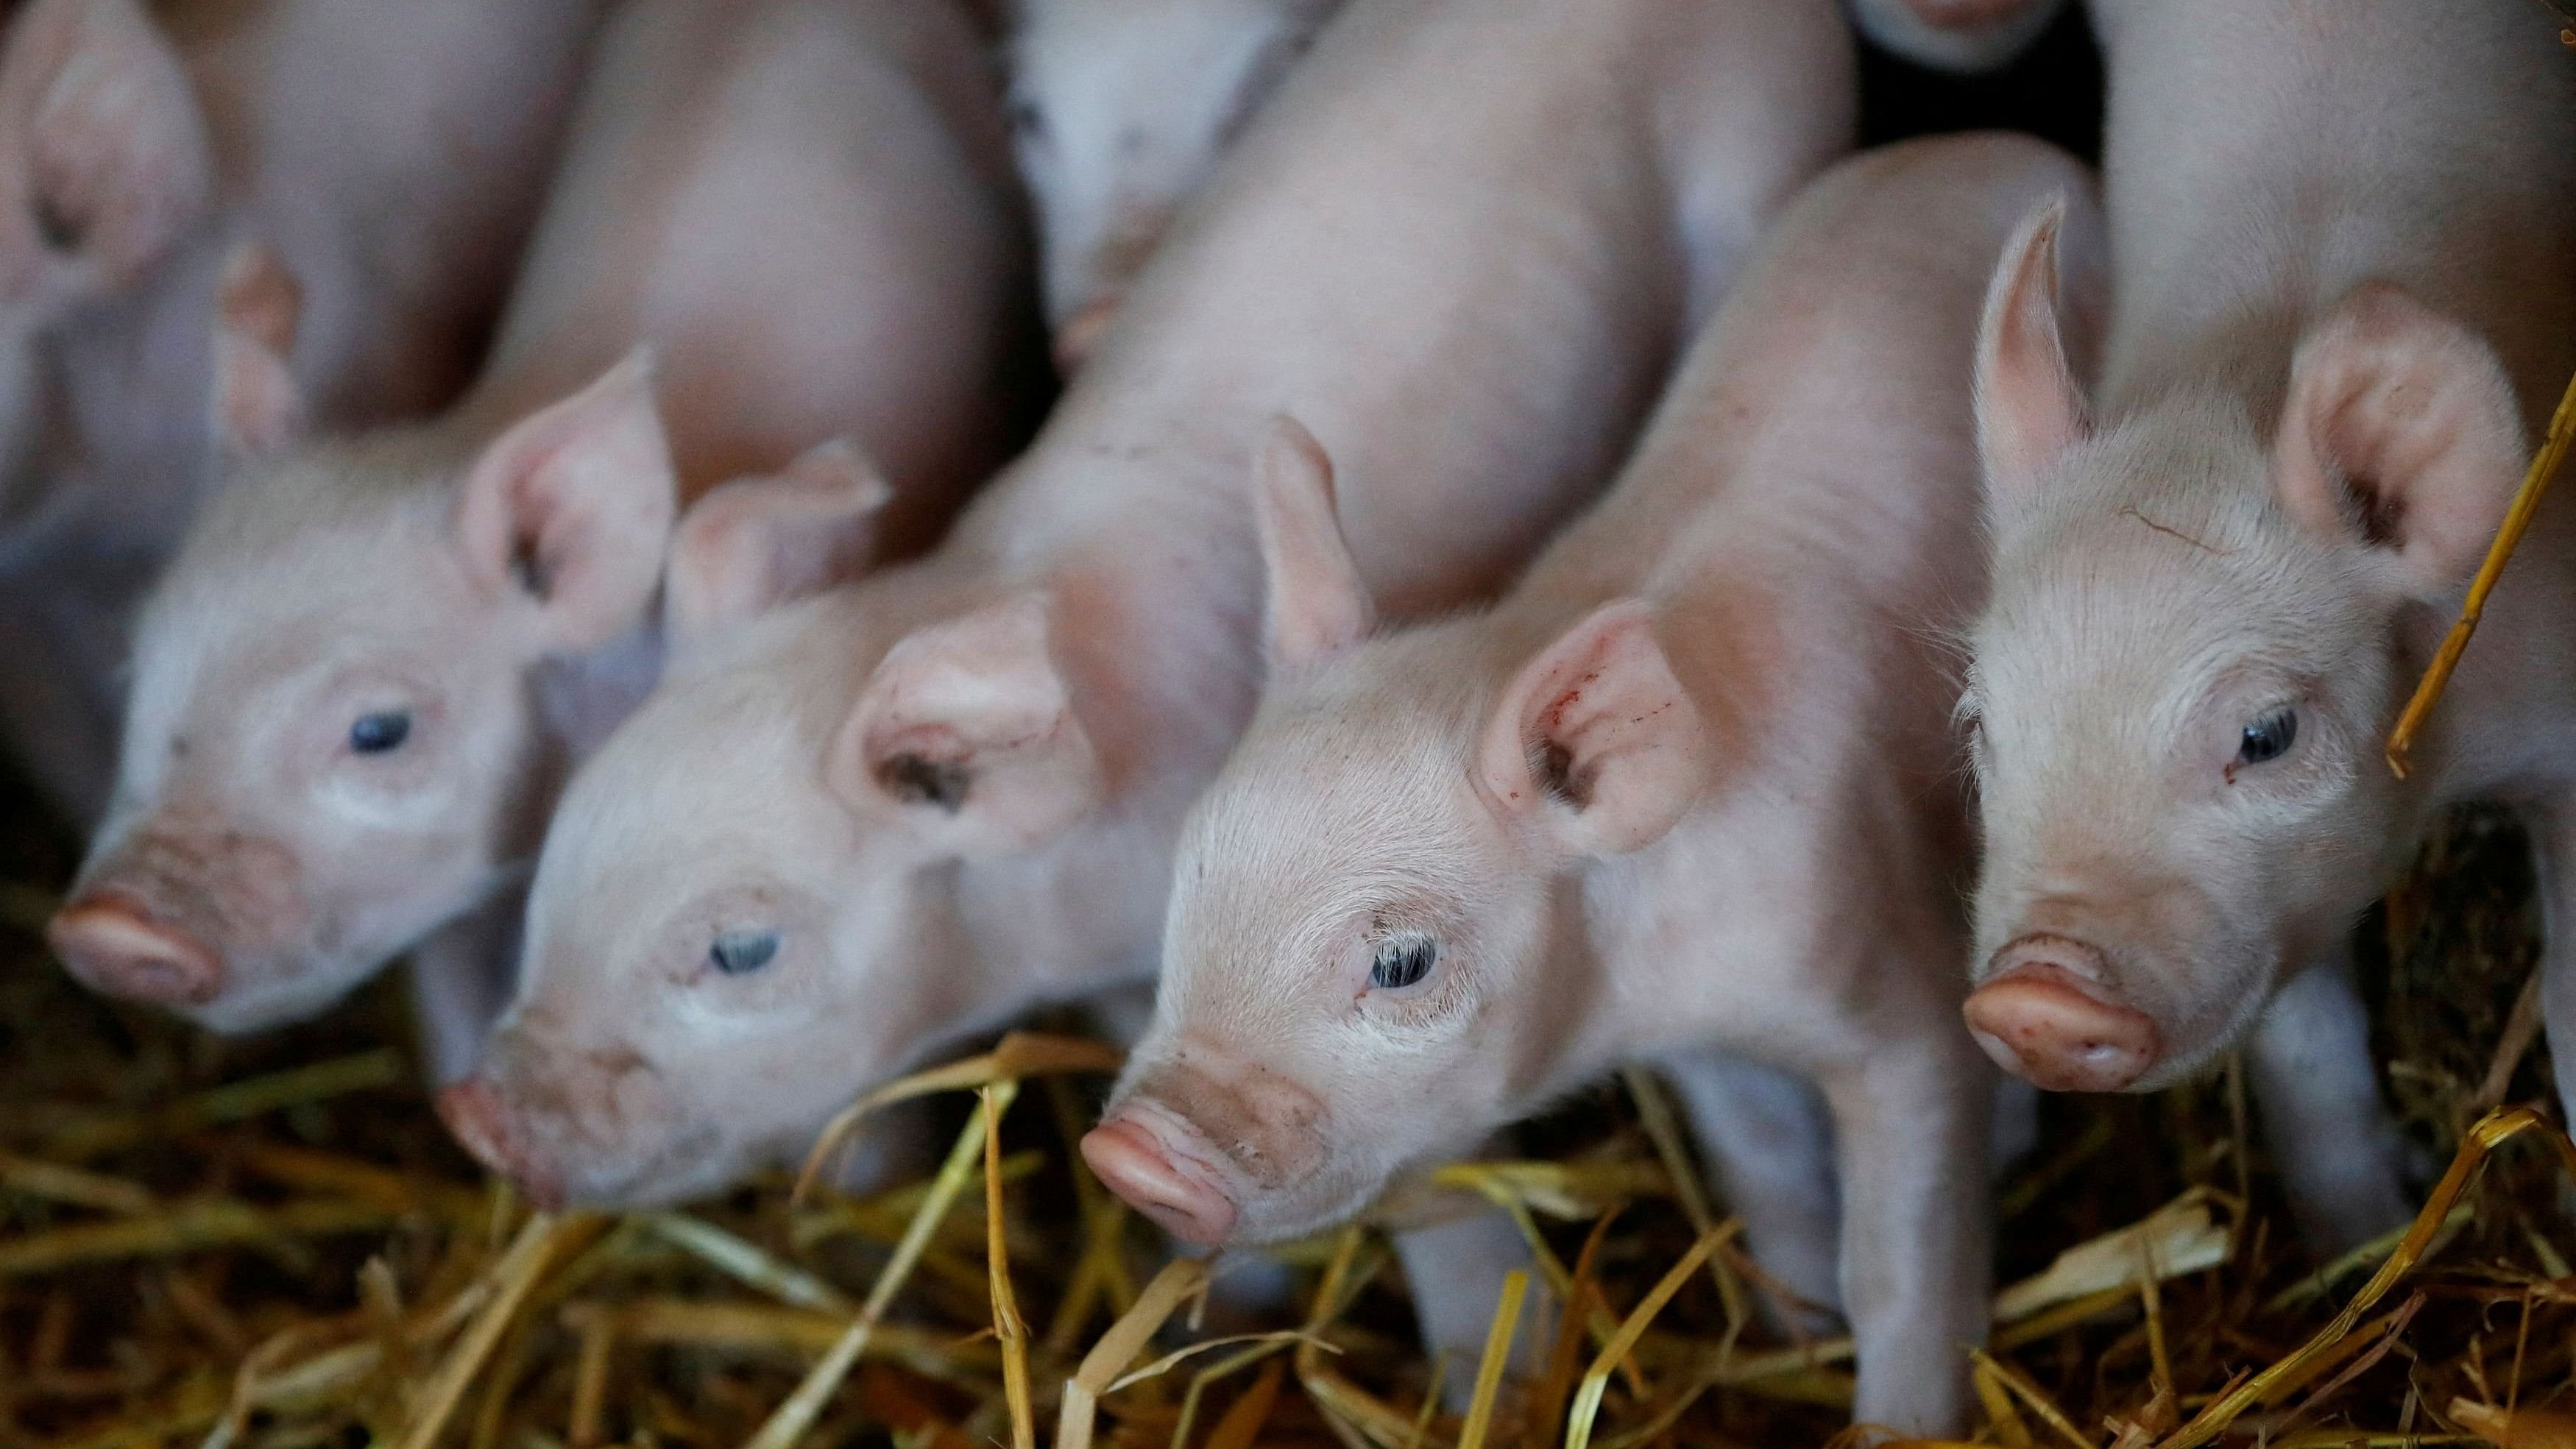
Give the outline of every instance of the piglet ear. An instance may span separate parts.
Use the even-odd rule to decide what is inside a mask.
[[[1704,715],[1676,677],[1655,631],[1653,610],[1641,600],[1610,603],[1579,622],[1526,665],[1505,689],[1486,728],[1477,763],[1479,788],[1502,816],[1534,826],[1569,856],[1597,856],[1637,850],[1663,837],[1694,804],[1712,773],[1712,741]]]
[[[270,249],[256,242],[245,242],[229,257],[219,282],[214,349],[213,420],[217,438],[227,451],[244,456],[272,452],[293,440],[303,429],[306,405],[289,363],[303,306],[302,286]]]
[[[1348,549],[1337,515],[1333,464],[1321,445],[1301,424],[1283,416],[1273,422],[1258,463],[1254,491],[1258,539],[1268,584],[1265,619],[1268,656],[1275,667],[1311,663],[1360,641],[1374,626],[1373,604]]]
[[[806,452],[778,475],[740,478],[722,485],[690,507],[673,536],[665,581],[664,618],[673,642],[684,642],[738,625],[780,605],[858,576],[875,552],[878,515],[892,497],[892,488],[849,442],[837,439]]]
[[[2026,499],[2050,465],[2090,433],[2085,400],[2069,361],[2065,322],[2061,312],[2059,254],[2068,205],[2062,199],[2051,201],[2027,218],[2007,245],[1987,294],[1977,347],[1975,374],[1975,418],[1990,511]]]
[[[214,169],[205,123],[195,92],[175,51],[138,0],[33,0],[10,29],[0,65],[0,148],[18,153],[0,158],[0,184],[19,193],[4,200],[19,209],[0,228],[26,238],[44,254],[78,263],[100,286],[124,286],[158,260],[210,203]]]
[[[1049,645],[1051,603],[1044,592],[1028,591],[911,634],[884,657],[838,733],[824,765],[827,786],[864,815],[903,822],[940,855],[977,856],[1027,849],[1068,829],[1100,801],[1104,789],[1100,766]]]
[[[2396,589],[2427,602],[2445,602],[2480,565],[2524,471],[2525,443],[2516,392],[2487,343],[2392,285],[2373,282],[2356,290],[2313,328],[2294,354],[2288,398],[2275,444],[2274,479],[2280,501],[2293,519],[2323,538],[2367,546],[2385,557]]]
[[[468,565],[495,595],[526,599],[533,619],[532,643],[540,652],[577,653],[601,646],[644,620],[659,579],[676,507],[674,467],[653,395],[651,359],[640,348],[582,391],[520,420],[484,449],[465,478],[455,520]]]

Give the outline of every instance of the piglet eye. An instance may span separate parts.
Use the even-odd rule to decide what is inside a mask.
[[[412,727],[412,717],[408,711],[381,711],[360,716],[351,727],[349,735],[350,748],[357,754],[366,755],[384,754],[399,748],[406,742]]]
[[[1395,989],[1414,985],[1426,976],[1435,962],[1438,953],[1436,944],[1427,938],[1413,937],[1388,941],[1380,944],[1373,959],[1370,980],[1372,988]]]
[[[708,960],[716,971],[727,976],[744,975],[761,969],[774,959],[780,947],[780,935],[777,931],[757,930],[735,930],[719,934],[710,947]]]
[[[2293,746],[2297,737],[2298,717],[2294,710],[2285,708],[2264,716],[2244,727],[2237,763],[2244,765],[2259,765],[2279,758]]]

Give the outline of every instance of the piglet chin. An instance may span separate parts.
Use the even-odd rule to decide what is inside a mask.
[[[1235,1203],[1195,1154],[1170,1141],[1145,1119],[1122,1112],[1087,1134],[1081,1144],[1084,1157],[1101,1181],[1128,1203],[1183,1241],[1209,1247],[1222,1246],[1233,1233],[1237,1215]]]
[[[2105,1000],[2082,972],[2034,954],[2013,962],[1969,996],[1962,1010],[1973,1037],[1997,1064],[2048,1091],[2114,1092],[2132,1087],[2162,1055],[2160,1032],[2154,1020],[2140,1011]]]

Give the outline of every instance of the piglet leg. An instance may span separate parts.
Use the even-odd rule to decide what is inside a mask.
[[[524,888],[513,887],[434,932],[414,949],[410,962],[411,999],[424,1067],[433,1086],[442,1087],[460,1082],[474,1070],[488,1035],[511,997],[519,951],[519,928],[525,897]]]
[[[1508,1272],[1516,1268],[1529,1272],[1532,1280],[1513,1342],[1509,1372],[1524,1380],[1544,1361],[1554,1329],[1554,1302],[1548,1283],[1538,1275],[1528,1244],[1509,1217],[1490,1208],[1462,1218],[1394,1231],[1390,1239],[1414,1302],[1423,1345],[1434,1361],[1446,1364],[1441,1383],[1445,1408],[1462,1413],[1469,1405],[1484,1346]]]
[[[2246,1054],[2249,1081],[2266,1136],[2306,1240],[2320,1256],[2333,1256],[2405,1223],[2412,1213],[2401,1184],[2399,1143],[2383,1112],[2369,1043],[2367,1014],[2353,985],[2348,944],[2340,942],[2284,985],[2260,1018]]]
[[[1832,1158],[1832,1127],[1823,1099],[1812,1084],[1791,1073],[1722,1051],[1701,1051],[1668,1058],[1660,1066],[1681,1102],[1703,1161],[1727,1208],[1744,1222],[1749,1251],[1764,1273],[1797,1298],[1788,1326],[1812,1335],[1830,1333],[1841,1299],[1837,1271],[1839,1210]]]
[[[1991,1284],[1987,1157],[1993,1102],[1993,1072],[1965,1035],[1888,1043],[1823,1083],[1833,1116],[1842,1192],[1841,1288],[1861,1367],[1854,1408],[1855,1422],[1888,1426],[1907,1436],[1955,1436],[1968,1422],[1967,1349],[1986,1340]]]

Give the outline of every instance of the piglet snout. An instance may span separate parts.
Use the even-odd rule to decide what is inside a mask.
[[[2160,1033],[2152,1017],[2105,998],[2102,955],[2094,948],[2063,937],[2025,936],[1997,952],[1994,973],[1965,1003],[1964,1014],[1973,1037],[1998,1064],[2046,1090],[2108,1092],[2126,1088],[2153,1066],[2161,1052]]]
[[[1206,1149],[1194,1140],[1197,1134],[1179,1119],[1158,1112],[1147,1115],[1123,1109],[1084,1137],[1081,1151],[1095,1174],[1115,1193],[1178,1238],[1198,1245],[1219,1246],[1232,1234],[1237,1212],[1234,1202],[1205,1163]]]
[[[76,899],[54,915],[47,932],[49,944],[77,978],[105,994],[162,1006],[197,1005],[213,999],[223,987],[224,971],[220,955],[188,933],[153,918],[144,907],[119,895],[87,895]]]
[[[2007,20],[2030,7],[2034,0],[1907,0],[1908,5],[1925,24],[1942,29],[1968,29]]]
[[[540,1159],[532,1148],[527,1131],[513,1111],[505,1095],[477,1075],[439,1091],[435,1104],[439,1117],[462,1146],[483,1164],[511,1179],[523,1194],[540,1207],[549,1210],[560,1207],[563,1195],[559,1179]]]

